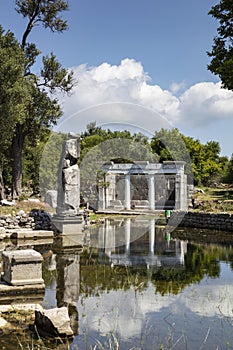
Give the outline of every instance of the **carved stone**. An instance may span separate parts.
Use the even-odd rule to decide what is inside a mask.
[[[63,148],[60,163],[58,175],[58,187],[57,214],[63,214],[75,215],[79,212],[80,198],[80,175],[79,168],[77,162],[80,155],[80,139],[79,135],[68,134],[71,138],[67,140],[63,143]]]
[[[41,254],[32,249],[24,249],[20,250],[11,250],[2,252],[3,268],[4,273],[2,278],[6,282],[11,285],[26,285],[43,284],[44,282],[42,275],[42,262],[43,258],[42,258]]]
[[[83,216],[79,213],[80,199],[80,171],[77,162],[80,155],[80,136],[70,132],[68,140],[64,141],[63,146],[62,153],[59,166],[58,177],[58,191],[57,202],[56,215],[54,215],[52,221],[54,228],[54,233],[73,234],[81,234],[83,227]]]

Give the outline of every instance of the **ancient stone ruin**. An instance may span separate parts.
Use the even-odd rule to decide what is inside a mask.
[[[80,156],[80,136],[69,132],[68,137],[70,138],[63,143],[62,153],[59,166],[58,175],[58,185],[57,204],[56,213],[52,220],[55,232],[57,233],[74,234],[81,233],[83,226],[83,216],[79,213],[80,197],[80,171],[77,162]]]
[[[58,176],[58,187],[57,206],[56,210],[58,214],[69,215],[75,215],[79,212],[80,198],[80,173],[79,168],[77,162],[80,155],[80,139],[79,135],[69,133],[69,139],[63,143],[62,153],[59,167]]]

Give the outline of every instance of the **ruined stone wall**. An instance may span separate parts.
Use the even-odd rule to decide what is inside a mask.
[[[187,212],[173,211],[171,217],[173,225],[177,222],[182,227],[198,228],[218,230],[225,231],[233,231],[233,214],[225,213],[217,213],[195,212]]]
[[[7,214],[9,215],[1,215],[0,218],[0,228],[2,227],[6,229],[10,229],[25,228],[39,230],[50,230],[51,228],[51,218],[49,214],[40,210],[32,210],[29,215],[23,212],[15,215]]]

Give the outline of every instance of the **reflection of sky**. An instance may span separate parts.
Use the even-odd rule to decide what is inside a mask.
[[[226,324],[224,327],[225,337],[231,337],[233,320],[227,318],[233,316],[233,275],[228,264],[221,264],[221,279],[214,279],[206,278],[201,283],[188,286],[177,296],[170,294],[163,296],[159,293],[155,293],[155,287],[151,284],[144,290],[135,292],[133,287],[125,292],[121,290],[105,292],[98,297],[80,297],[78,304],[78,308],[80,321],[79,326],[79,335],[87,332],[100,335],[105,336],[112,333],[117,335],[122,342],[131,339],[140,339],[146,331],[148,335],[149,342],[161,337],[165,339],[167,335],[170,331],[174,332],[174,343],[179,337],[183,338],[181,347],[175,347],[175,349],[180,349],[184,348],[184,339],[193,344],[191,338],[200,347],[208,332],[215,332],[215,341],[225,341],[225,339],[220,340],[224,328],[219,328],[223,323],[223,317]],[[199,335],[193,336],[194,332],[198,332]]]

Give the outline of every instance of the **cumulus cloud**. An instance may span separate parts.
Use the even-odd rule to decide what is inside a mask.
[[[221,88],[221,83],[206,82],[202,82],[194,85],[184,92],[180,98],[179,111],[179,118],[181,122],[185,124],[190,123],[194,125],[204,125],[212,123],[213,121],[222,120],[228,118],[233,118],[233,92]]]
[[[67,97],[63,99],[63,103],[64,117],[60,126],[65,131],[76,125],[78,131],[83,131],[88,123],[95,120],[100,125],[104,124],[119,123],[129,124],[143,128],[152,132],[163,127],[167,128],[179,125],[179,126],[199,127],[203,125],[208,125],[215,121],[230,119],[233,117],[233,92],[221,88],[221,83],[205,82],[201,82],[190,87],[184,91],[185,83],[175,83],[174,81],[170,87],[170,91],[162,89],[159,85],[152,84],[149,75],[145,72],[141,63],[132,59],[126,58],[121,61],[119,65],[112,65],[106,62],[96,67],[90,67],[85,64],[73,68],[77,82],[71,97]],[[174,95],[180,91],[183,91],[179,96]]]

